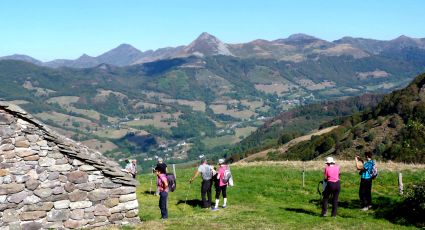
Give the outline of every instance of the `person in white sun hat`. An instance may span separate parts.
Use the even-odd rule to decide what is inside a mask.
[[[338,202],[338,198],[340,191],[340,169],[338,165],[336,165],[335,160],[331,157],[327,157],[325,161],[326,166],[324,171],[324,175],[325,179],[327,182],[327,184],[323,193],[322,208],[322,212],[321,214],[324,218],[327,214],[327,209],[328,201],[331,194],[332,196],[332,212],[331,216],[335,218],[337,214]]]

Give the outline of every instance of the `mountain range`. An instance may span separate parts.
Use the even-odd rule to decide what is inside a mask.
[[[0,60],[18,60],[32,63],[41,66],[56,68],[62,67],[83,68],[94,67],[102,63],[117,66],[127,66],[160,60],[193,56],[201,57],[219,55],[231,56],[241,58],[250,58],[273,59],[285,61],[299,62],[309,60],[317,60],[324,56],[350,56],[358,59],[372,56],[387,52],[409,48],[425,49],[425,38],[411,38],[403,35],[392,40],[387,41],[361,38],[345,37],[331,42],[305,34],[295,34],[283,39],[279,39],[271,41],[259,39],[247,43],[233,44],[228,44],[223,42],[214,36],[205,32],[188,45],[184,46],[162,48],[155,50],[148,50],[143,52],[129,44],[122,44],[117,47],[98,56],[94,57],[84,54],[75,60],[59,59],[43,62],[29,56],[17,54],[0,57]]]

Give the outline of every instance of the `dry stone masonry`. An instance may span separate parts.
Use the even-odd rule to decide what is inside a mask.
[[[129,224],[139,222],[138,211],[138,202],[135,194],[137,182],[120,170],[119,165],[103,156],[99,153],[55,133],[17,106],[0,102],[0,229],[59,229],[90,228],[113,224]]]

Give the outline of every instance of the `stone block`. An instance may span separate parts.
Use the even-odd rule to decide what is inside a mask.
[[[0,184],[0,195],[5,195],[17,193],[23,191],[25,187],[23,184],[11,183],[7,184]]]
[[[69,219],[70,215],[70,211],[68,209],[60,210],[56,210],[54,209],[47,213],[47,221],[53,222],[60,221],[64,221]]]
[[[51,196],[52,194],[52,189],[48,188],[39,188],[41,189],[34,190],[34,194],[41,198],[45,198]]]
[[[71,202],[70,204],[70,208],[71,210],[78,209],[82,209],[87,208],[92,206],[92,202],[90,201],[78,201],[76,202]]]
[[[61,200],[59,201],[55,201],[54,204],[54,208],[58,210],[61,209],[67,209],[69,206],[71,202],[68,200]]]
[[[74,191],[70,193],[69,194],[69,200],[73,202],[78,201],[82,201],[87,199],[88,195],[88,193],[84,191],[83,191],[78,190]]]
[[[73,183],[78,184],[86,183],[88,180],[88,174],[86,172],[80,171],[74,171],[67,174],[68,181]]]
[[[96,189],[90,192],[89,193],[88,197],[90,201],[98,201],[106,199],[108,196],[108,190],[106,189]]]
[[[47,214],[47,212],[43,211],[30,211],[26,212],[22,212],[19,216],[21,221],[37,220],[38,219],[44,218]]]

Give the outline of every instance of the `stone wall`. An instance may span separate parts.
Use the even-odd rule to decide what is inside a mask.
[[[135,187],[138,183],[119,168],[118,164],[104,157],[99,153],[57,134],[49,129],[17,106],[0,102],[0,229],[90,228],[112,224],[129,224],[138,222],[138,202],[136,198]]]

